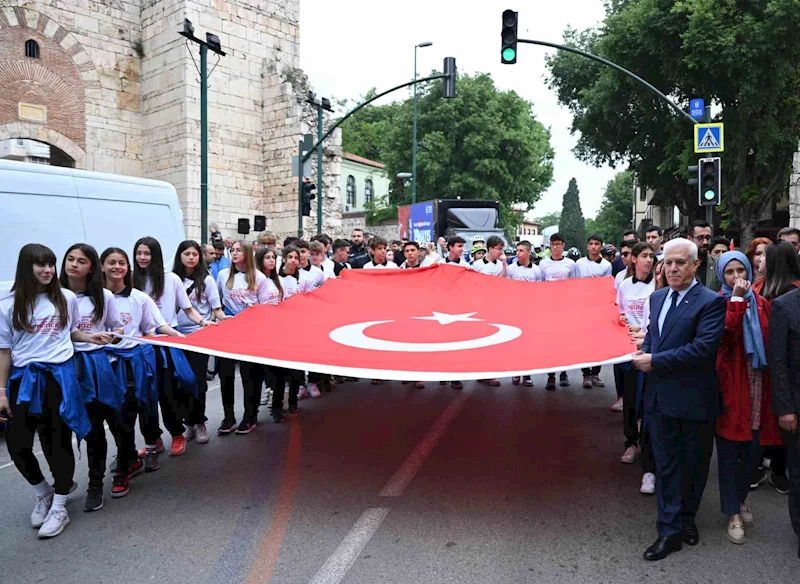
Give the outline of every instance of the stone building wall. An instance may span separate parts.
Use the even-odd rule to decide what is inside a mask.
[[[184,212],[188,236],[200,237],[200,95],[197,45],[188,46],[179,34],[185,17],[193,22],[196,36],[204,40],[206,32],[216,33],[226,54],[216,66],[216,55],[209,53],[209,135],[209,223],[216,223],[225,234],[235,234],[237,218],[266,214],[269,228],[283,235],[297,231],[297,186],[291,174],[291,158],[303,133],[317,127],[297,98],[308,89],[308,81],[299,70],[299,0],[0,0],[0,139],[33,138],[58,147],[74,159],[77,168],[167,180],[176,187]],[[326,145],[325,188],[325,227],[337,225],[338,196],[338,155],[340,139],[334,134]],[[24,41],[34,39],[42,49],[39,60],[24,57]],[[34,106],[31,110],[43,119],[20,118],[20,102]],[[308,218],[308,233],[315,231],[316,219]]]

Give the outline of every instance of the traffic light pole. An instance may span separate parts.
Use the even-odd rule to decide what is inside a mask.
[[[302,213],[303,191],[303,165],[310,157],[315,150],[318,152],[319,159],[318,168],[319,193],[318,210],[318,229],[320,233],[322,228],[321,211],[321,198],[322,191],[321,176],[322,144],[341,124],[353,115],[374,101],[395,91],[418,84],[439,79],[447,79],[451,76],[447,74],[439,74],[410,81],[394,87],[378,94],[366,101],[358,105],[346,114],[328,129],[307,152],[303,153],[302,140],[300,144],[298,171],[298,237],[302,237],[303,227]],[[318,132],[322,133],[320,123],[318,120]]]
[[[544,46],[573,53],[594,60],[612,68],[630,77],[644,86],[664,101],[685,119],[693,125],[699,122],[693,118],[664,94],[654,86],[637,75],[613,62],[598,56],[573,47],[542,41],[519,38],[516,42]]]
[[[317,106],[317,127],[318,133],[317,156],[317,234],[322,234],[323,214],[323,146],[321,137],[324,131],[323,108],[321,102]],[[302,193],[302,187],[300,192]],[[302,203],[302,194],[301,201]]]

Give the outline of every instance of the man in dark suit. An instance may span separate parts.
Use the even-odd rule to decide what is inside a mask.
[[[650,298],[650,319],[642,350],[634,354],[633,365],[648,374],[644,405],[656,467],[658,512],[657,528],[659,537],[644,553],[645,560],[659,560],[682,548],[682,543],[696,546],[700,537],[694,520],[706,484],[713,445],[714,425],[720,410],[720,394],[715,366],[717,349],[725,327],[726,299],[698,283],[695,275],[699,264],[697,246],[687,239],[674,239],[664,245],[664,267],[669,287],[655,292]]]
[[[800,411],[800,288],[779,297],[772,302],[769,330],[769,364],[772,382],[773,397],[772,408],[779,421],[787,451],[787,466],[790,482],[789,505],[790,518],[796,534],[800,537],[800,436],[798,436],[798,415]],[[800,558],[800,547],[797,556]]]

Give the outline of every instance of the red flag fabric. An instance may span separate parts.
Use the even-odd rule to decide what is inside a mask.
[[[431,381],[481,379],[541,373],[628,361],[636,349],[620,322],[611,277],[534,283],[489,276],[446,264],[410,270],[348,270],[312,292],[296,295],[276,306],[256,305],[217,326],[207,327],[183,339],[171,337],[151,337],[146,341],[216,356],[309,371],[364,378]]]

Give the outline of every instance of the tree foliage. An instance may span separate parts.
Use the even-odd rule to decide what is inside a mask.
[[[564,42],[614,61],[644,78],[685,108],[692,97],[702,97],[721,111],[715,118],[725,123],[726,150],[723,156],[723,197],[729,219],[743,230],[745,240],[751,236],[764,209],[785,192],[792,159],[800,134],[800,47],[797,41],[800,19],[797,0],[613,0],[606,3],[607,15],[601,26],[582,32],[567,29]],[[596,164],[628,163],[642,184],[654,189],[666,204],[677,204],[685,214],[700,216],[695,190],[686,187],[687,166],[697,160],[692,147],[692,128],[660,99],[638,83],[608,67],[573,54],[560,53],[549,59],[550,81],[561,103],[569,107],[573,115],[572,130],[581,134],[575,152],[581,158]]]
[[[533,220],[538,223],[539,223],[542,229],[553,226],[558,226],[561,218],[561,211],[557,211],[538,216]]]
[[[576,247],[583,250],[586,242],[586,226],[580,203],[580,197],[576,178],[571,178],[568,188],[564,195],[562,207],[561,220],[559,224],[559,231],[563,236],[567,247]]]
[[[633,177],[630,172],[625,171],[617,174],[607,185],[603,197],[600,210],[594,221],[587,221],[587,232],[596,233],[602,236],[606,242],[618,245],[621,239],[622,233],[631,226],[633,210]]]
[[[533,206],[552,182],[553,154],[548,130],[534,118],[530,104],[514,92],[497,90],[489,74],[478,74],[474,76],[460,75],[458,82],[457,98],[447,99],[441,98],[441,82],[431,82],[418,87],[417,201],[439,198],[453,198],[499,200],[502,205],[501,215],[505,227],[512,228],[519,217],[510,208],[515,202]],[[403,102],[366,108],[343,124],[343,146],[346,151],[385,163],[390,177],[412,170],[412,108],[410,99]],[[395,205],[410,202],[410,188],[403,193],[392,193],[390,202]]]

